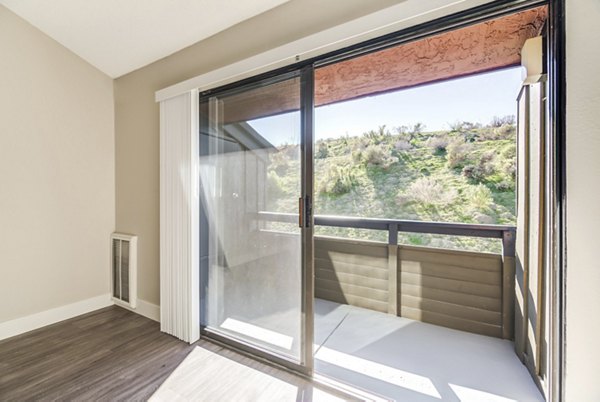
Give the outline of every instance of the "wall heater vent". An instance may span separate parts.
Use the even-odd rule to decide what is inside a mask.
[[[131,308],[135,308],[137,299],[137,236],[124,234],[114,233],[111,236],[111,259],[112,299],[118,304],[124,305]]]

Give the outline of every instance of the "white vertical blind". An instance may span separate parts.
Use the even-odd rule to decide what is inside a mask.
[[[187,342],[192,343],[199,339],[200,330],[199,309],[199,183],[198,93],[197,89],[160,102],[160,313],[161,330]]]

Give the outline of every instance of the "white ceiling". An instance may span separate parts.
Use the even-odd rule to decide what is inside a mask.
[[[118,77],[155,61],[238,23],[284,3],[290,0],[0,0],[0,3],[102,71],[114,78]]]

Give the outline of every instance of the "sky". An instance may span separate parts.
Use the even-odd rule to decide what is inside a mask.
[[[389,128],[405,125],[409,127],[419,122],[425,124],[425,131],[448,130],[450,123],[458,121],[476,122],[486,124],[495,116],[516,115],[516,101],[522,82],[520,67],[497,71],[394,92],[315,108],[315,140],[340,137],[345,135],[356,136],[385,124]],[[248,121],[248,123],[275,146],[285,143],[299,143],[299,113],[295,112]]]

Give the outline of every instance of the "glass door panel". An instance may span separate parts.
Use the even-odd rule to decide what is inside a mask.
[[[305,300],[303,258],[303,230],[299,224],[299,200],[302,196],[302,160],[301,79],[298,72],[287,76],[241,89],[219,93],[201,98],[200,109],[201,253],[202,303],[201,322],[205,332],[248,347],[304,365]]]

